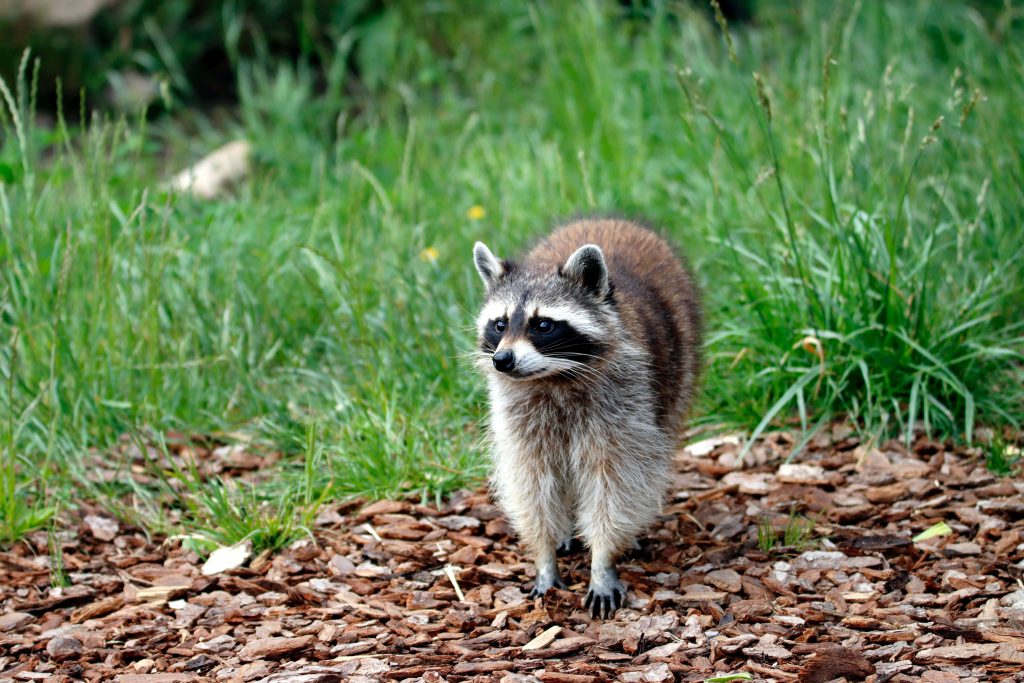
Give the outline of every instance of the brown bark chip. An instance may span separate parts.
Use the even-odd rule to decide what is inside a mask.
[[[601,679],[598,676],[585,674],[575,674],[556,672],[542,671],[534,675],[544,683],[595,683]]]
[[[876,673],[875,667],[860,653],[844,647],[835,646],[819,649],[812,659],[807,662],[800,671],[800,682],[805,683],[825,683],[832,680],[842,678],[849,680],[862,680]]]
[[[244,661],[254,661],[260,659],[275,659],[302,651],[311,646],[315,640],[314,636],[308,635],[299,637],[271,637],[249,641],[239,652],[239,657]]]
[[[114,679],[114,683],[189,683],[198,679],[194,674],[176,673],[155,673],[153,674],[123,674],[117,675]]]
[[[456,674],[465,675],[472,674],[491,673],[499,671],[506,671],[512,669],[514,665],[512,661],[482,661],[480,662],[463,662],[456,664],[452,671]]]

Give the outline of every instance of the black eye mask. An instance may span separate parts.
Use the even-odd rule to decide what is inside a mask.
[[[571,324],[563,321],[551,321],[552,329],[548,332],[541,332],[536,325],[539,321],[531,321],[529,328],[528,337],[538,352],[546,356],[584,362],[591,362],[604,351],[605,345],[574,328]]]
[[[503,331],[498,331],[496,323],[505,321],[492,320],[488,322],[482,335],[481,344],[481,348],[484,352],[491,353],[495,351],[503,336]]]

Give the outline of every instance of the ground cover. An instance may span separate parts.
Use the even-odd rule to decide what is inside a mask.
[[[593,620],[580,604],[587,579],[585,555],[564,557],[569,588],[535,601],[527,598],[533,570],[485,490],[458,490],[439,508],[409,498],[325,506],[304,540],[277,554],[266,552],[212,569],[184,540],[158,541],[93,509],[79,521],[75,540],[65,544],[66,589],[50,593],[45,532],[0,555],[3,571],[0,667],[15,680],[111,680],[137,683],[183,681],[507,681],[703,681],[741,672],[760,681],[1021,681],[1024,608],[1024,484],[989,473],[978,451],[920,438],[908,449],[896,440],[871,448],[840,425],[815,440],[802,464],[784,463],[796,435],[777,433],[752,449],[750,467],[734,469],[740,447],[735,438],[705,440],[679,453],[674,493],[653,530],[620,569],[631,591],[627,605],[608,621]],[[203,461],[230,474],[247,472],[242,455],[206,452]]]

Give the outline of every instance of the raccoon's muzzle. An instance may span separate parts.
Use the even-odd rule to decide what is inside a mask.
[[[513,352],[507,349],[495,352],[492,357],[492,363],[497,371],[507,373],[515,369],[515,356]]]

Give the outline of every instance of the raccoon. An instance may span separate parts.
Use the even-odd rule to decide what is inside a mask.
[[[540,242],[520,261],[499,260],[481,241],[474,245],[474,262],[487,290],[477,322],[478,344],[476,363],[488,382],[493,463],[492,487],[496,500],[536,563],[536,579],[530,596],[541,596],[553,587],[565,588],[557,564],[558,548],[579,536],[591,552],[590,583],[583,604],[596,617],[610,617],[624,602],[627,590],[618,577],[615,561],[655,519],[670,483],[672,458],[694,393],[700,364],[701,318],[698,290],[693,277],[665,240],[636,222],[617,219],[585,219],[565,224]]]

